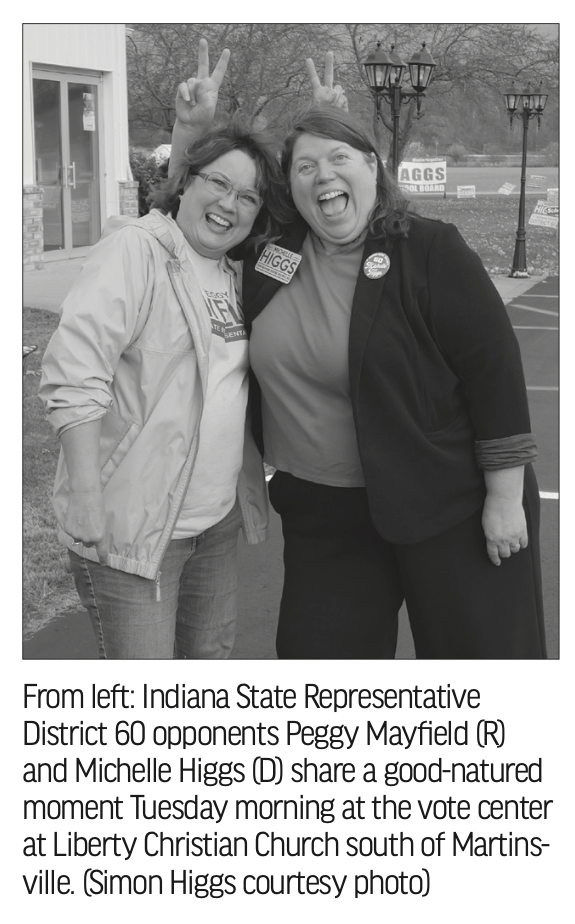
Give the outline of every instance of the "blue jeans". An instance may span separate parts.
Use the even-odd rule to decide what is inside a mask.
[[[237,609],[237,541],[241,520],[238,502],[221,522],[196,537],[171,541],[162,562],[159,586],[161,600],[157,601],[157,585],[154,581],[107,567],[69,552],[72,572],[80,599],[89,614],[99,647],[100,657],[106,659],[222,659],[229,657],[234,644]]]

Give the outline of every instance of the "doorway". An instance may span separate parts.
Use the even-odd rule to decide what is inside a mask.
[[[101,77],[41,70],[35,68],[33,74],[34,129],[36,184],[43,189],[44,259],[54,259],[81,255],[79,250],[97,242],[101,233],[100,210],[99,133],[99,101]]]

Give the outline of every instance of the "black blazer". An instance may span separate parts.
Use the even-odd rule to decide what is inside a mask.
[[[529,412],[519,347],[501,298],[478,257],[463,240],[455,226],[427,219],[413,218],[408,236],[388,245],[375,237],[367,237],[352,306],[349,343],[350,392],[360,455],[373,522],[381,536],[391,542],[408,544],[423,541],[463,521],[483,505],[485,494],[484,480],[475,458],[475,441],[492,441],[530,432]],[[244,262],[244,308],[248,330],[282,283],[255,271],[255,256]],[[387,253],[391,263],[388,273],[375,281],[363,273],[363,260],[377,252]],[[309,227],[302,220],[290,227],[277,245],[298,253]],[[251,397],[255,437],[263,448],[259,391],[255,379]]]

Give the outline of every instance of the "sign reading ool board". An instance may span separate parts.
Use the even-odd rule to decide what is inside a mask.
[[[445,193],[446,171],[446,160],[440,160],[426,159],[424,160],[405,161],[400,164],[398,172],[398,180],[400,187],[409,191],[422,194],[437,193]]]
[[[475,185],[457,185],[457,198],[475,198]]]

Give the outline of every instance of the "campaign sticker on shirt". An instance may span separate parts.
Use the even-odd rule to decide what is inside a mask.
[[[378,279],[387,273],[390,267],[390,259],[385,253],[374,253],[365,260],[363,268],[365,276],[370,279]]]
[[[280,247],[274,244],[268,244],[265,248],[256,264],[255,269],[259,272],[286,284],[290,282],[302,258],[300,255]]]

